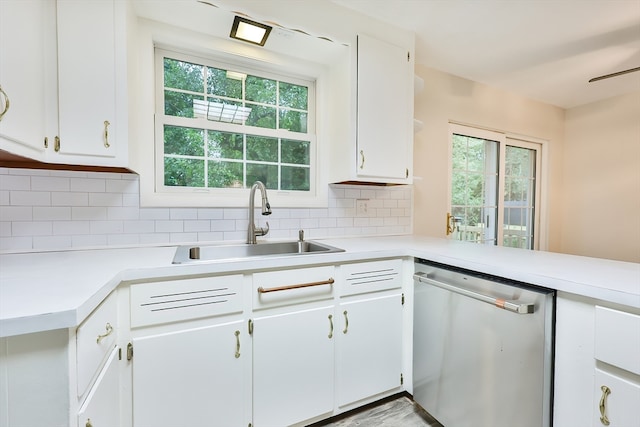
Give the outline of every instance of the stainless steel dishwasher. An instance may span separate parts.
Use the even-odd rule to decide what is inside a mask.
[[[477,273],[417,259],[415,266],[413,387],[415,401],[446,427],[550,427],[552,422],[552,387],[553,335],[555,292],[502,278]]]

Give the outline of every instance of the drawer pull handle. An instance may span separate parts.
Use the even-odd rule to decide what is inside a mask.
[[[363,150],[360,150],[361,161],[360,168],[361,169],[365,168],[364,167],[365,161],[365,156]]]
[[[349,324],[348,317],[348,313],[346,309],[343,313],[345,320],[345,327],[343,331],[343,334],[346,334],[348,331]]]
[[[605,385],[601,386],[602,395],[599,404],[600,415],[601,413],[600,419],[601,423],[606,426],[611,425],[606,414],[606,404],[608,395],[611,394],[610,388]]]
[[[107,323],[105,327],[106,333],[98,336],[96,340],[96,341],[99,345],[100,341],[110,335],[113,331],[113,327],[109,324],[111,323]]]
[[[277,287],[267,288],[259,287],[257,290],[259,294],[265,293],[302,288],[309,287],[325,285],[331,285],[335,282],[333,278],[329,278],[328,280],[315,282],[306,283]]]
[[[236,347],[235,358],[239,358],[240,356],[240,338],[239,340],[240,331],[238,330],[235,331],[236,343]]]
[[[328,315],[328,319],[330,324],[330,331],[328,337],[330,340],[333,336],[333,328],[334,330],[333,323],[333,317],[330,313],[330,315]]]

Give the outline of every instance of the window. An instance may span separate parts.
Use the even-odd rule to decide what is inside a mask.
[[[538,248],[539,206],[540,192],[539,177],[541,148],[539,144],[508,137],[500,133],[455,125],[451,125],[451,160],[450,211],[454,219],[454,234],[457,239],[480,243],[530,249]]]
[[[248,188],[257,180],[262,181],[269,190],[309,193],[314,188],[315,130],[314,99],[314,82],[252,70],[236,65],[194,57],[156,48],[157,103],[156,108],[156,190],[167,192],[231,191]]]

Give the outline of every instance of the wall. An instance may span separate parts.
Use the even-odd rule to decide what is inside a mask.
[[[449,158],[448,125],[450,121],[547,140],[545,146],[546,182],[542,182],[543,188],[549,189],[541,207],[543,216],[549,219],[547,229],[543,231],[546,236],[548,250],[557,251],[561,249],[560,239],[562,183],[564,110],[560,108],[528,99],[475,82],[421,66],[416,64],[416,74],[425,80],[424,89],[415,96],[415,117],[424,123],[422,130],[415,134],[414,157],[415,182],[414,199],[415,212],[414,219],[414,229],[415,233],[445,238],[446,214],[448,210]]]
[[[560,251],[567,253],[635,262],[640,261],[640,91],[629,95],[617,97],[567,110],[563,170],[563,192]]]
[[[248,208],[143,208],[139,206],[139,177],[133,174],[17,169],[0,168],[0,252],[93,248],[134,245],[156,245],[214,241],[245,241],[248,224]],[[287,209],[272,205],[273,214],[269,217],[255,216],[259,225],[263,227],[266,219],[272,228],[267,237],[273,239],[297,239],[299,229],[304,229],[306,238],[396,234],[412,233],[412,186],[380,187],[333,185],[329,187],[328,208]],[[356,215],[356,199],[368,199],[368,212],[366,216]]]

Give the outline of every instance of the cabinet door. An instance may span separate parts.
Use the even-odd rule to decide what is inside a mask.
[[[247,425],[244,403],[246,399],[243,392],[245,358],[249,356],[245,351],[246,327],[242,321],[133,339],[133,426],[138,427],[165,427],[208,425],[219,426],[234,426]]]
[[[411,146],[413,142],[412,123],[412,94],[413,72],[407,49],[363,35],[358,35],[357,70],[357,176],[362,177],[387,178],[408,180],[410,164]]]
[[[126,124],[118,121],[116,105],[119,100],[118,108],[126,108],[126,99],[118,99],[118,88],[122,86],[126,87],[126,73],[122,74],[121,70],[127,68],[122,58],[126,58],[126,47],[119,41],[125,36],[124,21],[123,2],[111,0],[57,0],[58,42],[58,71],[60,154],[54,161],[93,164],[120,165],[112,159],[118,155],[118,144],[125,142],[117,140],[121,131],[120,127],[126,128]],[[73,158],[66,155],[86,156]]]
[[[285,426],[300,422],[333,411],[333,382],[334,374],[333,337],[338,331],[333,329],[333,307],[324,307],[290,313],[263,317],[255,319],[253,337],[253,426],[260,427]]]
[[[401,294],[372,298],[339,304],[336,315],[337,341],[337,360],[338,402],[342,406],[401,386],[402,353],[402,307]]]
[[[47,135],[47,106],[50,71],[51,67],[55,68],[55,4],[46,0],[1,0],[0,5],[0,85],[4,93],[0,94],[0,114],[5,113],[0,122],[0,148],[16,154],[41,160],[44,155],[44,139]],[[53,41],[53,47],[49,46],[49,41]],[[7,109],[7,98],[9,105]]]
[[[640,385],[626,380],[622,378],[596,368],[595,375],[595,381],[594,406],[595,406],[593,426],[596,427],[607,425],[611,427],[623,427],[640,426]],[[602,390],[603,386],[608,388],[608,394]]]
[[[118,360],[117,355],[119,349],[115,348],[109,358],[78,413],[78,427],[110,427],[120,425],[120,398]]]

